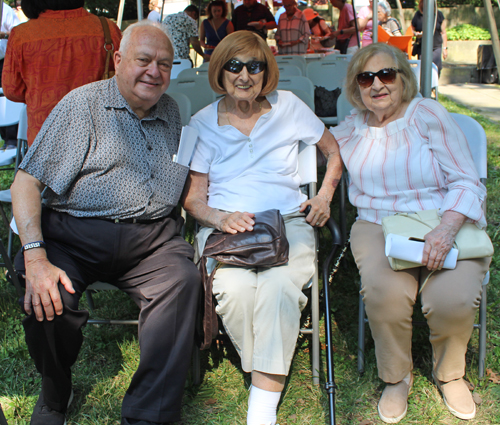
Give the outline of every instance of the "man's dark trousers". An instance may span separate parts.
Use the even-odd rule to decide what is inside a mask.
[[[140,363],[123,401],[122,416],[161,423],[180,420],[180,407],[193,345],[196,310],[201,283],[198,271],[192,261],[193,248],[179,236],[182,220],[169,217],[148,224],[120,223],[97,219],[78,218],[43,207],[42,228],[49,261],[66,272],[72,283],[76,293],[71,295],[59,284],[65,311],[53,320],[38,322],[32,314],[23,320],[29,350],[42,377],[42,391],[47,405],[54,410],[64,411],[71,391],[71,367],[77,358],[83,339],[81,330],[88,318],[88,311],[78,310],[78,302],[86,286],[98,280],[113,284],[131,296],[141,310],[139,322]],[[19,253],[16,259],[17,270],[24,273],[24,258]]]

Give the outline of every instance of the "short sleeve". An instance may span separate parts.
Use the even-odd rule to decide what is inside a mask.
[[[284,91],[282,92],[277,92],[282,96],[286,96],[283,100],[283,102],[291,106],[293,115],[293,119],[296,129],[297,139],[300,140],[308,145],[316,144],[322,137],[325,129],[325,125],[315,114],[302,100],[292,93]],[[291,99],[287,99],[289,95]]]
[[[208,174],[210,170],[210,165],[213,159],[210,148],[203,138],[198,137],[195,147],[190,167],[190,170],[193,171],[205,174]],[[195,118],[192,118],[189,123],[189,126],[195,128],[200,135],[203,130],[203,126],[199,120]]]
[[[33,144],[28,151],[19,168],[31,175],[59,195],[63,195],[70,187],[82,168],[90,147],[91,119],[90,108],[85,98],[81,95],[77,95],[78,89],[69,93],[58,103],[44,123]]]
[[[188,36],[189,38],[194,37],[198,37],[199,33],[198,32],[198,28],[196,22],[197,21],[195,21],[189,17],[187,17],[188,19],[187,23],[188,29]]]

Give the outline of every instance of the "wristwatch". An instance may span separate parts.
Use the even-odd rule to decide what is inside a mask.
[[[344,32],[343,33],[343,29],[342,30],[341,28],[340,33],[342,36]]]
[[[443,47],[444,50],[447,50],[449,48],[447,47]]]

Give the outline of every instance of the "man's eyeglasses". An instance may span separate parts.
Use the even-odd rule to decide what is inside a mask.
[[[384,68],[375,73],[373,72],[365,72],[361,73],[356,76],[356,80],[360,87],[365,88],[371,87],[374,82],[376,76],[384,84],[389,84],[393,83],[396,79],[397,73],[402,71],[400,69],[388,68]]]
[[[248,72],[248,73],[254,75],[264,71],[266,67],[266,63],[261,61],[250,61],[246,63],[240,61],[236,59],[231,59],[224,65],[223,69],[234,74],[239,74],[245,66]]]

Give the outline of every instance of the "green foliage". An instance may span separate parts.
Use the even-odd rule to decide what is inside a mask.
[[[486,29],[469,24],[461,24],[447,30],[447,37],[449,41],[480,40],[490,40],[491,38],[490,32]]]
[[[109,18],[116,19],[118,15],[119,0],[85,0],[85,8],[90,12],[100,16],[104,16]],[[125,2],[123,20],[132,20],[137,19],[137,1],[129,0]],[[149,0],[143,0],[143,16],[147,17],[149,10]]]

